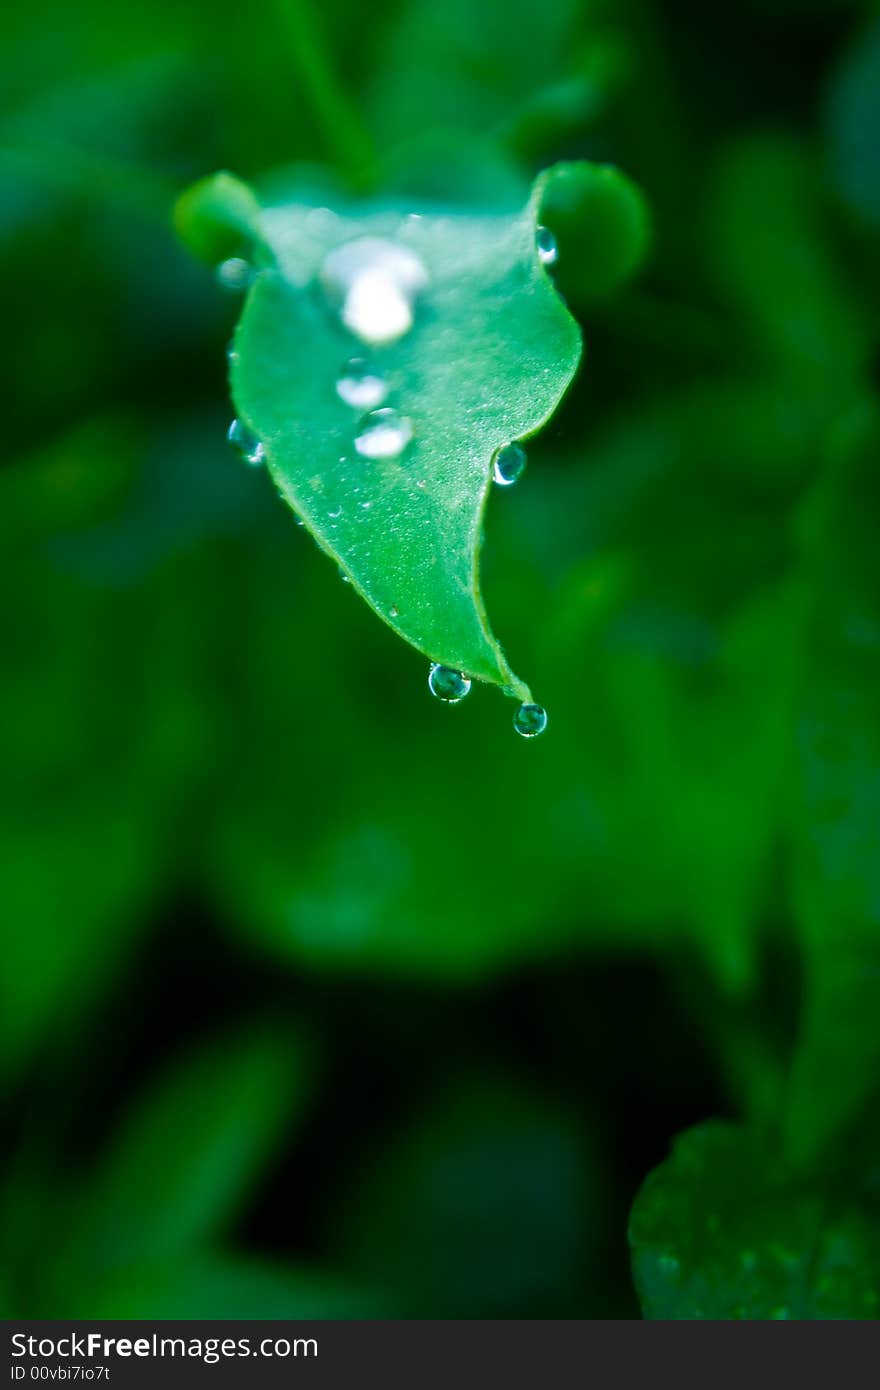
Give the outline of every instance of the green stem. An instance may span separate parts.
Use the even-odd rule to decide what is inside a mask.
[[[375,153],[370,138],[333,68],[311,0],[275,0],[301,82],[326,143],[329,154],[357,188],[371,183],[375,164]]]

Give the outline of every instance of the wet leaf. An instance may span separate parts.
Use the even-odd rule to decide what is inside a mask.
[[[430,658],[528,699],[528,689],[513,673],[490,628],[480,591],[479,562],[484,511],[491,486],[493,454],[507,442],[532,435],[550,417],[573,376],[580,356],[580,336],[537,253],[536,234],[542,203],[559,176],[554,169],[539,178],[525,207],[516,215],[409,214],[390,209],[340,215],[295,204],[264,209],[251,220],[258,268],[236,336],[231,376],[237,415],[263,444],[266,463],[281,493],[362,596],[400,635]],[[178,224],[197,250],[234,246],[250,204],[241,187],[222,174],[191,194],[178,210]],[[363,359],[385,388],[353,404],[336,390],[345,362],[353,356]],[[372,437],[362,418],[371,405],[397,413],[377,421]],[[564,178],[576,185],[580,166],[567,165]]]

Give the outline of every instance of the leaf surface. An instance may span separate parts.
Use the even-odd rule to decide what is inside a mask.
[[[630,1226],[634,1279],[645,1316],[652,1319],[687,1320],[793,1319],[798,1320],[863,1319],[876,1317],[880,1298],[880,1244],[876,1225],[862,1208],[806,1185],[796,1185],[758,1137],[729,1123],[713,1122],[689,1131],[677,1138],[671,1157],[650,1174],[635,1201]]]
[[[230,382],[238,416],[262,444],[273,481],[319,543],[372,608],[406,640],[433,660],[528,699],[528,687],[514,675],[489,625],[480,589],[479,564],[484,512],[492,483],[493,455],[509,442],[529,437],[549,419],[574,375],[580,355],[581,337],[537,252],[536,234],[542,200],[559,175],[553,169],[539,178],[525,207],[517,214],[406,213],[383,209],[341,214],[294,203],[259,210],[230,175],[218,175],[184,196],[177,223],[194,248],[204,253],[239,250],[244,227],[250,226],[257,270],[235,338]],[[396,410],[409,438],[398,454],[376,457],[363,455],[364,407],[343,400],[336,386],[351,357],[364,358],[388,389],[374,408]],[[352,276],[341,247],[363,255],[368,272],[378,272],[378,301],[367,307],[367,328],[350,312]],[[415,280],[397,301],[382,278],[388,257],[404,262],[387,273],[393,278],[415,266]],[[394,316],[411,308],[412,326],[401,330]],[[577,183],[581,166],[563,166],[567,183]]]

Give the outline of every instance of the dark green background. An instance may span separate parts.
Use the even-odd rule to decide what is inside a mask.
[[[880,628],[877,335],[880,298],[880,25],[876,5],[827,1],[407,0],[394,4],[51,1],[5,9],[0,26],[0,260],[3,311],[2,640],[0,1081],[9,1138],[0,1179],[0,1310],[10,1316],[638,1316],[625,1235],[631,1200],[679,1130],[716,1116],[744,1122],[768,1143],[782,1193],[805,1182],[862,1190],[868,1232],[880,1183],[873,1105],[880,1068]],[[334,187],[485,207],[518,195],[538,169],[562,157],[614,162],[643,187],[653,209],[654,243],[643,272],[612,295],[595,293],[593,228],[561,228],[557,283],[585,327],[585,362],[556,419],[532,447],[525,480],[490,504],[484,578],[495,629],[550,711],[550,732],[530,745],[516,738],[502,697],[482,687],[456,710],[430,701],[423,662],[358,602],[271,490],[228,451],[224,348],[240,305],[174,241],[169,209],[187,183],[223,166],[252,181],[308,177],[330,202]]]

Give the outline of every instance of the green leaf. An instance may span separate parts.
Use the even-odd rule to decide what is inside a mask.
[[[853,1203],[808,1186],[798,1186],[758,1137],[729,1123],[713,1122],[686,1132],[676,1140],[671,1157],[649,1175],[635,1201],[630,1224],[634,1279],[644,1314],[650,1319],[787,1319],[810,1320],[875,1318],[880,1308],[880,1236],[877,1221]]]
[[[79,1195],[79,1215],[74,1224],[71,1241],[79,1266],[112,1277],[126,1267],[172,1260],[191,1251],[224,1227],[246,1195],[292,1114],[305,1103],[310,1071],[304,1045],[283,1031],[260,1026],[204,1046],[165,1075],[137,1101],[96,1170],[86,1192]]]
[[[774,370],[804,383],[801,408],[805,418],[826,421],[851,398],[861,379],[870,349],[870,324],[863,302],[848,281],[826,237],[822,182],[811,156],[796,143],[786,138],[752,137],[734,142],[720,161],[710,246],[719,281],[752,322],[753,331]]]
[[[809,597],[804,649],[804,678],[797,711],[798,799],[793,828],[795,912],[804,948],[806,983],[801,1036],[792,1075],[788,1117],[789,1139],[798,1158],[812,1157],[855,1113],[869,1092],[880,1083],[880,816],[880,582],[876,559],[876,518],[880,501],[876,460],[880,449],[880,412],[867,406],[837,430],[828,467],[802,524]]]
[[[845,200],[873,228],[880,226],[880,23],[874,16],[848,46],[833,72],[825,105],[826,140],[832,176]]]
[[[479,131],[494,139],[520,136],[532,125],[546,138],[543,149],[559,144],[552,136],[593,117],[617,82],[620,59],[610,43],[601,6],[576,0],[556,0],[551,7],[538,0],[510,0],[509,5],[470,5],[467,0],[447,0],[443,5],[408,4],[391,8],[375,49],[378,60],[365,92],[365,106],[383,149],[432,129],[450,130],[468,142]],[[531,148],[539,148],[533,135]]]
[[[561,288],[572,298],[585,301],[601,299],[613,293],[634,274],[646,255],[650,238],[650,220],[647,202],[640,189],[613,166],[576,163],[557,165],[542,205],[541,214],[555,234],[560,253],[559,280]]]
[[[345,1242],[350,1261],[366,1277],[391,1290],[408,1316],[463,1316],[469,1308],[476,1315],[509,1316],[543,1298],[554,1308],[572,1295],[580,1275],[579,1255],[596,1223],[595,1200],[600,1189],[595,1158],[584,1143],[573,1114],[494,1075],[481,1075],[453,1085],[430,1099],[398,1136],[365,1163],[361,1155],[351,1216],[345,1223]]]
[[[237,413],[262,443],[272,479],[324,549],[371,607],[403,637],[430,658],[528,699],[528,687],[514,675],[488,624],[478,574],[484,512],[491,485],[493,454],[507,442],[532,435],[550,417],[573,376],[580,356],[580,335],[536,252],[536,230],[542,202],[559,177],[553,169],[539,178],[525,207],[516,215],[402,214],[396,209],[339,214],[295,204],[265,209],[252,219],[258,272],[237,331],[231,376]],[[325,258],[361,238],[381,239],[390,255],[410,257],[407,273],[426,276],[410,330],[385,324],[359,325],[360,338],[343,326]],[[371,340],[370,362],[389,387],[387,403],[410,422],[413,438],[397,457],[365,457],[356,448],[361,413],[339,397],[335,386],[346,358],[366,353],[361,337]],[[197,250],[219,244],[224,215],[230,235],[238,233],[247,196],[224,174],[192,194],[179,212],[178,223]],[[565,166],[565,178],[577,181],[577,166]],[[368,241],[364,255],[379,255]]]

